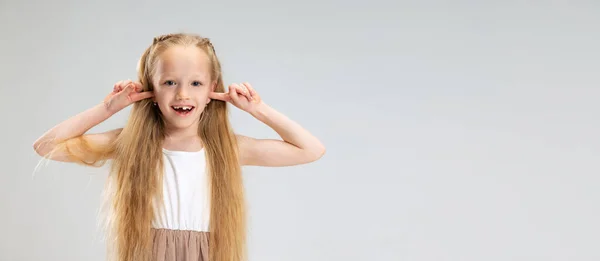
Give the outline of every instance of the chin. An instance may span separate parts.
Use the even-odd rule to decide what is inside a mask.
[[[180,118],[180,116],[176,115],[169,115],[172,116],[168,118],[167,121],[170,128],[181,130],[191,128],[197,128],[199,124],[199,117],[191,117],[184,119]]]

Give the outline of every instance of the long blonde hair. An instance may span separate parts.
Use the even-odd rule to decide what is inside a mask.
[[[101,166],[107,158],[112,160],[111,171],[106,185],[108,242],[110,260],[121,261],[151,260],[152,232],[151,227],[155,211],[155,202],[161,202],[163,169],[162,152],[162,145],[165,138],[165,123],[158,108],[154,106],[151,99],[144,99],[133,104],[130,116],[125,126],[113,143],[106,146],[93,145],[82,137],[73,138],[62,143],[56,149],[65,149],[76,162],[92,166]],[[244,190],[238,156],[236,137],[229,122],[226,102],[215,100],[209,103],[202,113],[198,134],[204,146],[210,182],[211,202],[209,253],[209,261],[242,261],[246,259],[246,217],[244,195]],[[153,43],[144,52],[138,65],[138,77],[145,92],[154,90],[152,78],[157,60],[162,52],[170,46],[179,45],[197,46],[207,53],[212,66],[211,77],[216,83],[215,92],[225,92],[220,63],[213,46],[209,39],[197,35],[187,34],[170,34],[155,37]]]

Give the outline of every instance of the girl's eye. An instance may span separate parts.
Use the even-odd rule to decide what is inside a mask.
[[[168,80],[164,82],[164,84],[169,85],[175,85],[175,82],[170,80]]]
[[[191,84],[194,86],[201,86],[202,84],[202,83],[198,81],[195,81]]]

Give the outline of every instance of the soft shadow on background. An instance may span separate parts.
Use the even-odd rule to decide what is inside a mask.
[[[599,140],[600,2],[553,2],[523,5],[522,1],[455,1],[451,4],[444,1],[371,1],[361,4],[338,1],[290,3],[197,1],[163,3],[106,1],[100,2],[0,1],[0,57],[2,132],[0,199],[0,260],[104,260],[104,244],[97,226],[97,213],[106,171],[53,162],[32,175],[39,158],[32,150],[33,141],[53,125],[102,101],[116,81],[135,77],[136,61],[155,35],[181,31],[199,33],[212,39],[223,64],[226,84],[249,81],[267,102],[317,135],[327,147],[327,154],[315,164],[284,168],[245,168],[250,214],[250,260],[457,260],[488,261],[523,260],[599,260]],[[277,137],[273,131],[239,110],[232,110],[232,122],[238,133],[267,138]],[[91,130],[95,132],[123,126],[128,114],[129,108]]]

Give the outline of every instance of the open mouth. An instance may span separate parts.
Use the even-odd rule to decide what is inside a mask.
[[[177,114],[183,116],[190,114],[195,108],[194,106],[171,106],[172,110],[173,108]]]

